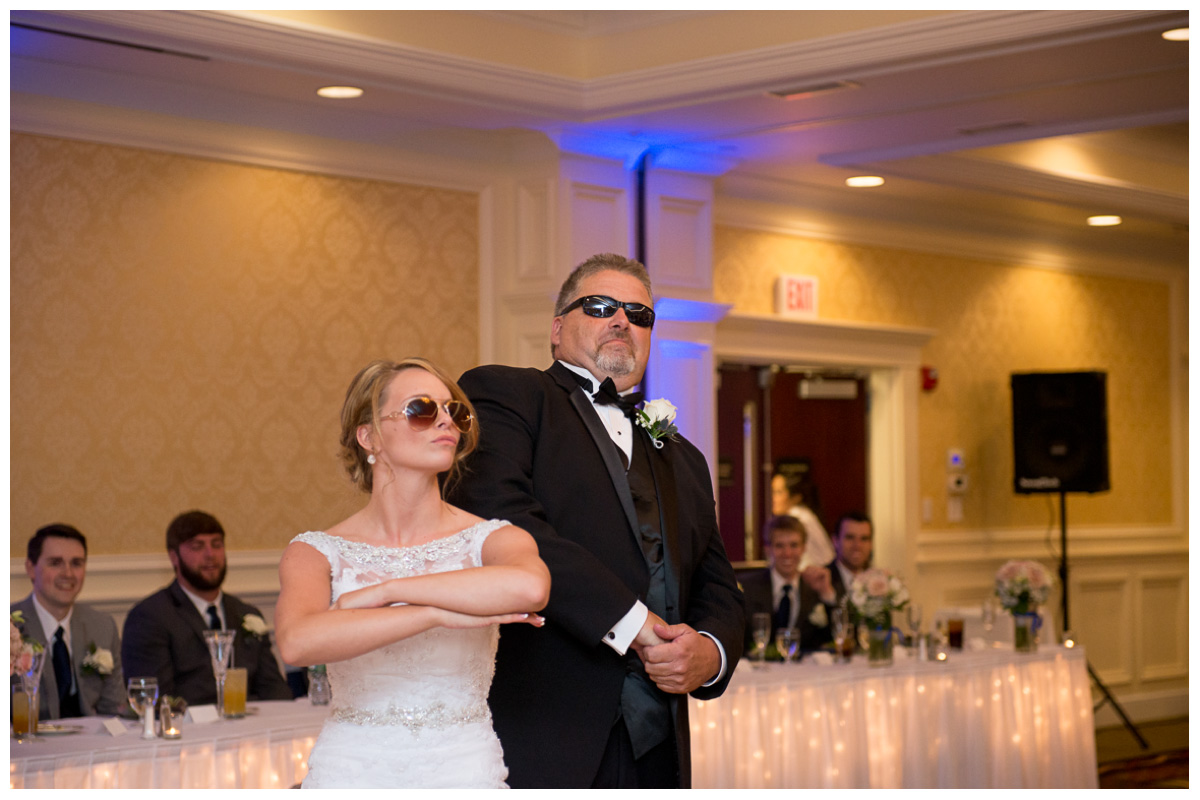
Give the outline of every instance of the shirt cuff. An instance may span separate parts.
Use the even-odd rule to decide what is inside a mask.
[[[642,628],[649,614],[648,608],[639,599],[627,613],[604,637],[603,642],[621,655],[625,655],[628,649]]]
[[[701,686],[705,687],[712,686],[721,680],[725,674],[727,666],[726,654],[722,645],[714,636],[704,631],[698,631],[699,634],[705,636],[714,642],[720,654],[721,662],[720,669],[716,676]]]

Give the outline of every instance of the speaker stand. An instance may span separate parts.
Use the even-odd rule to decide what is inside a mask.
[[[1068,598],[1067,524],[1066,505],[1066,491],[1060,493],[1060,528],[1061,542],[1059,572],[1061,590],[1062,628],[1064,633],[1070,630]],[[1094,712],[1103,707],[1106,702],[1110,704],[1144,751],[1150,748],[1148,743],[1094,670],[1090,663],[1084,660],[1090,677],[1104,697],[1094,705]]]

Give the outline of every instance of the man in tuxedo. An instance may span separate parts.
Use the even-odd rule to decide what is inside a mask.
[[[160,695],[181,696],[191,705],[216,703],[215,678],[203,633],[210,628],[236,631],[231,665],[248,669],[248,700],[293,699],[293,695],[278,667],[264,619],[258,609],[221,590],[226,573],[225,530],[214,517],[202,511],[189,511],[173,519],[166,533],[167,551],[177,577],[173,583],[135,605],[124,622],[122,654],[128,676],[157,676]]]
[[[839,603],[843,600],[855,576],[867,569],[871,564],[873,531],[870,519],[866,514],[860,511],[851,511],[841,515],[835,528],[833,543],[837,556],[828,566],[832,581],[832,585]]]
[[[506,519],[533,534],[553,579],[544,629],[505,626],[501,635],[490,704],[513,788],[690,787],[687,693],[702,699],[721,695],[743,650],[743,601],[718,533],[710,472],[701,453],[678,434],[654,440],[622,408],[641,399],[629,394],[645,372],[654,317],[649,275],[639,262],[603,253],[579,265],[562,285],[551,326],[553,364],[545,371],[486,365],[466,372],[459,382],[477,408],[482,440],[451,500],[480,516]]]
[[[24,621],[20,626],[24,635],[43,644],[47,652],[40,683],[39,715],[43,719],[119,714],[126,708],[125,688],[120,659],[120,640],[115,622],[110,616],[76,601],[84,583],[87,559],[87,543],[83,534],[71,525],[53,524],[39,529],[28,543],[25,570],[33,585],[32,594],[10,606],[10,612],[21,611]]]
[[[746,600],[747,618],[756,613],[769,613],[772,617],[772,628],[798,628],[800,632],[800,646],[803,651],[815,650],[832,641],[829,616],[837,600],[831,581],[830,569],[812,566],[802,574],[799,568],[805,552],[806,532],[800,520],[787,514],[773,517],[764,525],[764,548],[770,564],[768,568],[742,577],[741,583]],[[754,646],[751,626],[747,626],[746,648]]]

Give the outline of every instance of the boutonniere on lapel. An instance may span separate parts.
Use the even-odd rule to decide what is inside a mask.
[[[248,614],[243,616],[241,628],[251,635],[260,638],[266,635],[269,630],[267,625],[263,618],[255,614]]]
[[[651,438],[655,447],[660,450],[663,446],[663,439],[676,439],[678,435],[678,430],[674,423],[676,417],[677,409],[672,403],[664,398],[660,398],[645,403],[641,409],[636,409],[636,423],[645,429]]]
[[[88,652],[82,662],[82,667],[85,672],[103,676],[111,675],[114,667],[114,658],[110,650],[103,648],[98,648],[95,643],[89,643]]]

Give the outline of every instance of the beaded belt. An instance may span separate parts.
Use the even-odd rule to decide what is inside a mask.
[[[332,710],[330,719],[351,724],[367,726],[402,726],[416,732],[423,728],[439,729],[457,725],[488,721],[490,717],[486,703],[482,703],[466,708],[450,709],[443,703],[439,702],[425,707],[415,708],[398,708],[391,706],[382,710],[367,710],[354,708],[338,707]]]

